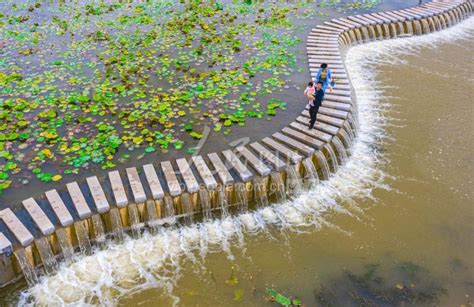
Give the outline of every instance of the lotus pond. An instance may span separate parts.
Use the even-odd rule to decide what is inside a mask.
[[[169,158],[170,153],[192,154],[207,126],[220,144],[219,137],[237,135],[242,127],[245,135],[253,134],[253,127],[269,126],[266,121],[281,120],[284,109],[293,109],[288,116],[294,118],[304,102],[295,101],[308,77],[303,42],[315,19],[343,13],[351,9],[371,9],[380,1],[349,2],[333,1],[183,1],[152,0],[147,2],[119,1],[91,1],[57,2],[7,1],[0,4],[0,195],[22,186],[40,182],[54,182],[120,166],[147,157],[152,160]]]

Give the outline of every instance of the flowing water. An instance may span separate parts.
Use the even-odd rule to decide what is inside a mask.
[[[278,202],[284,202],[286,199],[285,185],[283,181],[281,173],[277,172],[274,172],[270,174],[271,180],[271,185],[270,192],[275,195]]]
[[[89,235],[83,221],[79,221],[74,223],[74,228],[78,242],[79,247],[82,254],[88,255],[90,254],[92,249],[91,244],[89,237]]]
[[[54,274],[57,270],[58,264],[51,249],[51,247],[46,237],[42,237],[44,238],[37,239],[35,244],[42,260],[43,265],[45,272],[49,275]]]
[[[65,230],[61,228],[56,230],[56,234],[58,241],[62,254],[63,257],[66,264],[71,264],[73,260],[74,254],[74,249],[68,237],[68,235]]]
[[[319,184],[319,179],[317,171],[311,159],[312,158],[307,158],[302,161],[305,171],[305,176],[306,186],[309,188],[313,188],[317,185]]]
[[[208,191],[203,189],[202,188],[199,192],[200,200],[203,214],[205,219],[208,220],[212,219],[211,207],[211,203],[209,197]]]
[[[218,207],[220,208],[221,212],[221,216],[223,219],[228,217],[229,216],[228,207],[227,209],[228,205],[227,197],[225,191],[225,187],[223,186],[219,186],[217,190],[217,197]]]
[[[474,46],[474,17],[454,28],[426,36],[372,43],[351,49],[347,55],[347,65],[358,99],[360,130],[347,163],[338,167],[338,172],[313,189],[285,202],[240,215],[179,228],[161,228],[158,234],[135,239],[126,238],[123,244],[110,243],[107,249],[98,251],[93,256],[82,256],[71,266],[61,266],[57,274],[41,278],[40,282],[22,295],[21,306],[34,299],[38,304],[86,303],[151,306],[177,304],[184,306],[206,305],[215,306],[272,306],[265,299],[265,287],[272,287],[288,296],[298,297],[308,306],[331,304],[335,306],[361,305],[468,306],[472,304],[474,267],[472,189],[474,165],[472,157],[474,139],[472,117],[473,62],[470,53]]]

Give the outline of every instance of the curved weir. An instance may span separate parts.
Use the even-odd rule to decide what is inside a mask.
[[[14,212],[10,209],[0,210],[0,217],[8,230],[0,233],[0,285],[6,285],[23,276],[29,285],[35,285],[40,274],[55,274],[59,257],[70,263],[74,260],[73,249],[85,255],[93,253],[93,246],[103,244],[108,236],[120,242],[124,240],[123,231],[129,231],[135,239],[142,236],[142,228],[146,226],[153,232],[164,232],[170,241],[180,231],[164,228],[181,220],[189,226],[198,217],[210,221],[214,217],[222,217],[221,226],[231,233],[241,228],[233,223],[224,226],[231,211],[242,213],[241,221],[249,229],[259,221],[245,215],[249,209],[258,208],[267,221],[276,220],[273,211],[264,211],[269,202],[284,201],[287,195],[297,195],[304,188],[328,179],[331,171],[336,172],[347,161],[353,139],[357,134],[358,119],[357,108],[343,60],[344,51],[351,46],[369,41],[430,33],[453,25],[470,16],[473,8],[470,2],[460,1],[430,2],[411,9],[351,16],[328,21],[312,30],[306,43],[311,76],[315,75],[321,63],[328,63],[338,81],[334,92],[327,92],[314,129],[308,130],[309,113],[307,109],[287,127],[260,141],[223,152],[193,157],[188,161],[181,159],[125,169],[125,173],[111,171],[106,178],[90,177],[83,183],[70,182],[63,191],[48,190],[42,199],[29,198],[22,202],[25,210]],[[171,244],[155,239],[150,248]],[[194,234],[186,233],[191,243]]]

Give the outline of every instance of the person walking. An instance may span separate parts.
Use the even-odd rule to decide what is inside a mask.
[[[318,82],[316,86],[316,89],[314,95],[314,99],[312,105],[310,103],[310,110],[309,108],[310,118],[309,129],[313,129],[315,122],[316,124],[318,110],[322,103],[324,96],[323,84],[322,82]]]
[[[334,80],[332,77],[330,67],[329,69],[327,63],[322,63],[319,70],[318,71],[315,80],[315,82],[321,82],[323,91],[325,92],[329,85],[330,91],[332,91],[332,87],[331,84]]]

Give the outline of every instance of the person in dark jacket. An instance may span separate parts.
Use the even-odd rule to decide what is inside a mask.
[[[324,96],[324,91],[322,88],[323,84],[322,82],[318,82],[316,86],[316,90],[314,94],[314,99],[312,107],[311,105],[309,110],[310,116],[310,120],[309,129],[313,129],[315,123],[317,118],[317,114],[320,106],[321,106]]]

